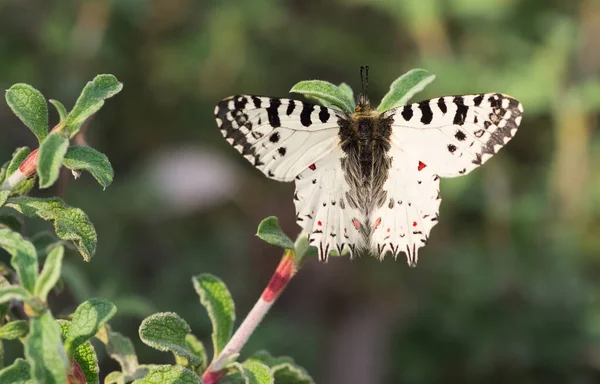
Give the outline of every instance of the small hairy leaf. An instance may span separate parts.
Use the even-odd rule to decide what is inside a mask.
[[[312,379],[305,369],[297,365],[291,357],[273,357],[268,351],[260,351],[251,356],[244,364],[255,361],[263,363],[270,368],[277,384],[311,384],[315,382]]]
[[[257,236],[264,241],[270,244],[286,249],[294,249],[294,243],[281,229],[278,222],[278,218],[274,216],[266,218],[259,224],[257,232]]]
[[[175,313],[169,312],[154,314],[144,319],[139,329],[140,339],[149,346],[161,351],[169,351],[178,356],[185,357],[193,367],[201,364],[201,356],[197,355],[190,348],[185,338],[192,332],[189,325],[179,316]]]
[[[295,256],[296,264],[299,268],[306,260],[312,257],[317,257],[318,253],[316,247],[309,244],[306,234],[301,234],[296,241],[295,246]]]
[[[49,188],[58,178],[60,169],[65,155],[69,146],[69,139],[59,132],[53,132],[41,143],[38,154],[36,171],[39,177],[39,184],[40,188]]]
[[[15,196],[25,194],[29,192],[33,186],[34,182],[34,178],[27,178],[21,182],[16,185],[12,186],[9,191],[0,191],[0,206],[4,203],[9,196]],[[23,161],[32,151],[27,147],[18,147],[13,153],[11,161],[7,165],[4,176],[6,178],[10,177],[19,167]]]
[[[6,177],[12,175],[19,167],[23,161],[31,152],[29,147],[23,146],[25,147],[20,147],[15,150],[12,155],[12,158],[6,170]]]
[[[204,345],[201,341],[197,339],[195,335],[191,334],[187,334],[185,340],[188,347],[195,355],[200,357],[201,362],[198,369],[202,371],[206,369],[208,361],[206,351]]]
[[[29,363],[25,359],[17,358],[11,365],[6,367],[0,371],[0,383],[7,384],[34,384],[31,380],[30,371],[30,367]]]
[[[9,196],[11,191],[9,190],[1,190],[0,193],[0,207],[2,207],[7,200]]]
[[[274,378],[272,373],[269,367],[259,362],[255,361],[249,361],[242,364],[244,369],[242,373],[245,377],[249,384],[274,384]]]
[[[35,284],[38,274],[38,263],[36,251],[32,243],[26,240],[18,233],[6,228],[0,228],[0,247],[5,249],[12,256],[11,260],[11,264],[16,270],[22,285],[29,292],[33,293]]]
[[[106,324],[97,332],[96,337],[105,344],[107,353],[118,362],[121,367],[122,372],[128,377],[134,377],[139,365],[136,353],[133,345],[130,339],[117,332],[112,331],[109,325]]]
[[[6,99],[7,103],[12,110],[19,118],[36,136],[40,143],[44,140],[48,132],[48,113],[46,101],[42,94],[36,89],[27,84],[20,83],[14,85],[6,91]]]
[[[69,137],[73,137],[78,131],[87,118],[99,110],[104,105],[104,100],[111,97],[120,92],[122,88],[122,84],[117,80],[115,76],[106,74],[96,76],[92,81],[87,83],[79,97],[74,107],[65,119],[65,125]]]
[[[354,112],[354,101],[348,97],[347,90],[342,90],[334,84],[325,81],[317,80],[310,80],[306,81],[302,81],[293,86],[290,92],[295,93],[299,93],[309,98],[316,100],[326,106],[332,106],[332,107],[350,114]]]
[[[223,383],[224,384],[250,384],[248,377],[244,373],[244,368],[241,363],[233,362],[226,367],[226,371],[224,375],[219,379],[219,384]]]
[[[49,99],[49,102],[54,106],[57,111],[58,115],[59,115],[60,123],[64,123],[68,114],[66,109],[62,103],[60,101],[52,99]]]
[[[48,294],[57,282],[60,277],[63,257],[64,253],[64,246],[58,246],[53,248],[51,252],[49,253],[42,270],[35,284],[34,294],[43,301],[46,302]]]
[[[9,322],[2,326],[0,326],[0,339],[7,339],[11,340],[23,337],[27,334],[28,330],[28,322],[24,320],[16,320]]]
[[[31,298],[31,294],[27,290],[20,286],[12,285],[10,286],[6,286],[0,287],[0,303],[5,303],[11,301],[9,300],[14,300],[25,301]]]
[[[94,228],[87,216],[82,210],[68,206],[60,198],[47,198],[17,197],[9,199],[6,205],[20,212],[29,217],[39,217],[53,222],[57,236],[63,240],[69,241],[73,241],[85,261],[89,261],[95,252],[97,240],[97,236]]]
[[[71,357],[74,350],[80,345],[95,335],[101,325],[110,319],[116,312],[116,307],[110,302],[106,300],[98,298],[92,298],[79,305],[73,315],[70,328],[65,341],[65,346],[68,356]]]
[[[108,187],[113,181],[114,171],[107,157],[103,154],[89,147],[82,146],[69,147],[62,163],[68,168],[72,170],[85,170],[91,173],[92,175],[98,182],[104,188]]]
[[[104,384],[125,384],[125,376],[122,372],[116,371],[114,371],[110,373],[105,377]]]
[[[354,94],[352,89],[349,85],[345,83],[341,83],[338,87],[343,94],[345,94],[346,98],[352,102],[352,112],[356,109],[355,102]]]
[[[206,309],[210,317],[213,329],[212,338],[214,353],[213,359],[217,357],[229,340],[231,336],[235,319],[235,307],[232,297],[225,284],[218,278],[209,274],[204,274],[196,276],[192,279],[195,290],[199,294],[201,303]]]
[[[82,374],[85,376],[86,384],[97,384],[99,381],[99,370],[98,361],[94,347],[89,340],[82,344],[75,350],[73,358]],[[63,342],[69,333],[71,322],[67,320],[60,320],[59,318],[58,322],[61,328]],[[72,364],[70,369],[77,368]]]
[[[190,370],[182,366],[158,365],[151,368],[148,374],[143,379],[135,380],[132,384],[196,384],[201,383],[200,378]]]
[[[61,329],[59,325],[53,317],[49,310],[45,310],[41,315],[30,318],[30,331],[25,341],[25,355],[28,361],[31,365],[31,377],[39,383],[54,384],[65,384],[67,376],[68,360],[61,339]]]
[[[406,104],[414,95],[422,90],[435,79],[435,75],[423,69],[413,69],[401,76],[392,83],[388,92],[383,98],[377,109],[377,111],[381,113],[393,108],[395,108]]]

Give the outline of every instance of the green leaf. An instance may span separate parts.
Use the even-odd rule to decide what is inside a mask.
[[[103,106],[104,100],[113,96],[122,90],[122,84],[112,75],[98,75],[92,81],[87,83],[79,97],[74,107],[65,119],[65,124],[68,137],[73,137],[78,131],[83,123]]]
[[[72,323],[65,341],[65,348],[69,357],[71,357],[74,350],[84,342],[94,336],[102,324],[109,320],[116,312],[116,307],[110,302],[106,300],[98,298],[92,298],[79,305],[74,313],[72,317]]]
[[[31,365],[31,375],[33,379],[40,383],[51,384],[64,384],[66,381],[66,373],[69,362],[64,349],[61,338],[61,329],[59,325],[53,317],[49,310],[46,310],[41,315],[30,318],[30,331],[25,341],[25,355],[28,361]]]
[[[98,361],[94,347],[89,340],[82,344],[75,350],[73,358],[77,363],[86,378],[86,384],[99,383],[99,370]],[[68,336],[72,323],[67,320],[57,320],[61,328],[63,341]]]
[[[44,302],[46,302],[48,294],[57,282],[60,277],[63,257],[64,253],[64,246],[56,246],[49,254],[41,272],[35,284],[34,294]]]
[[[41,144],[48,133],[48,114],[47,105],[44,97],[39,91],[27,84],[20,83],[14,85],[6,91],[6,99],[7,103],[12,110],[19,118],[36,136]]]
[[[30,293],[24,288],[20,286],[13,285],[6,287],[0,287],[0,303],[8,302],[11,300],[27,301],[32,297]]]
[[[110,373],[105,377],[104,384],[125,384],[125,376],[122,372],[116,371],[114,371]]]
[[[311,384],[315,382],[312,379],[305,369],[297,365],[291,357],[273,357],[268,351],[260,351],[256,353],[244,363],[256,361],[264,364],[270,368],[277,384]]]
[[[413,69],[401,76],[392,83],[388,92],[384,97],[376,110],[381,113],[386,111],[406,104],[414,95],[422,90],[435,79],[435,75],[423,69]]]
[[[7,168],[6,173],[6,178],[13,174],[19,167],[23,161],[31,152],[29,147],[23,146],[25,147],[20,147],[15,150],[12,155],[12,158]]]
[[[46,188],[51,186],[58,178],[60,169],[65,155],[69,146],[69,139],[59,132],[53,132],[41,143],[38,154],[37,165],[37,169],[36,171],[39,177],[39,184],[40,188]]]
[[[122,372],[128,377],[134,377],[139,365],[133,344],[129,339],[118,332],[112,331],[109,325],[105,324],[95,336],[105,344],[107,353],[120,364]]]
[[[190,348],[185,338],[192,332],[189,325],[179,316],[175,313],[169,312],[154,314],[144,319],[139,329],[140,339],[149,346],[161,351],[169,351],[178,356],[184,357],[189,360],[191,366],[198,366],[201,362],[201,356],[195,354]]]
[[[29,217],[39,217],[53,222],[57,236],[63,240],[68,241],[73,241],[85,261],[89,261],[95,252],[97,240],[97,236],[94,228],[87,216],[82,210],[68,206],[60,198],[45,198],[17,197],[9,199],[6,205],[20,212]]]
[[[242,364],[244,369],[242,373],[245,377],[249,384],[274,384],[274,378],[272,373],[269,367],[259,362],[255,361],[250,361]]]
[[[35,284],[38,274],[38,263],[36,251],[32,243],[24,239],[20,234],[9,229],[0,229],[0,247],[4,248],[8,253],[12,255],[11,264],[17,272],[20,282],[27,291],[33,293]]]
[[[109,186],[113,181],[114,171],[107,157],[103,154],[89,147],[83,146],[69,147],[62,163],[68,168],[72,170],[85,170],[91,173],[94,178],[105,188]]]
[[[295,257],[297,266],[301,266],[307,259],[317,257],[318,253],[317,252],[317,248],[309,244],[306,234],[302,233],[296,241],[295,246]]]
[[[350,114],[354,112],[354,101],[348,97],[347,90],[343,92],[340,88],[333,84],[325,81],[317,80],[309,80],[307,81],[302,81],[293,86],[290,92],[299,93],[308,98],[315,100],[328,107],[330,106]]]
[[[0,371],[0,383],[5,384],[35,384],[31,379],[30,372],[30,367],[29,363],[25,359],[17,358],[12,365],[6,367]]]
[[[235,307],[232,297],[225,284],[218,278],[209,274],[204,274],[196,276],[192,279],[195,290],[199,294],[201,303],[206,309],[211,320],[213,330],[212,335],[212,339],[214,351],[214,360],[223,349],[229,340],[231,336],[235,319]]]
[[[8,198],[11,192],[10,190],[1,190],[0,193],[0,207],[2,207],[4,205]]]
[[[278,218],[274,216],[266,218],[259,224],[257,232],[257,236],[264,241],[270,244],[286,249],[294,249],[294,244],[292,240],[283,232],[279,226]]]
[[[227,369],[225,373],[218,381],[219,384],[250,384],[248,377],[244,373],[244,368],[241,363],[233,362],[226,367]]]
[[[355,108],[356,108],[354,94],[352,89],[349,85],[345,83],[341,83],[338,87],[342,93],[346,96],[346,98],[352,102],[352,112],[354,112]]]
[[[148,374],[143,379],[135,380],[132,384],[197,384],[201,382],[198,376],[190,370],[182,366],[158,365],[152,368]]]
[[[11,161],[7,164],[4,176],[3,181],[13,174],[16,170],[17,171],[20,165],[31,152],[31,150],[27,147],[18,147],[13,153]],[[0,191],[0,207],[4,203],[9,196],[14,196],[28,193],[34,184],[34,178],[27,178],[18,184],[14,186],[8,191]]]
[[[206,352],[204,345],[201,341],[197,339],[195,335],[191,334],[187,334],[185,340],[188,347],[195,355],[200,357],[201,362],[198,369],[203,372],[207,367],[208,360]]]
[[[7,339],[11,340],[23,337],[27,334],[29,328],[28,326],[28,322],[24,320],[16,320],[7,323],[0,327],[0,339]]]
[[[68,114],[66,109],[62,103],[60,101],[52,99],[49,99],[49,102],[54,106],[57,111],[59,116],[60,122],[59,124],[64,124],[65,121]]]

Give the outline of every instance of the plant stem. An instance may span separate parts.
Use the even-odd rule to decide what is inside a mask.
[[[256,328],[297,271],[296,258],[293,250],[286,250],[274,274],[258,300],[224,348],[214,360],[203,374],[203,379],[205,384],[216,383],[220,375],[219,373],[224,367],[234,356],[238,354]]]

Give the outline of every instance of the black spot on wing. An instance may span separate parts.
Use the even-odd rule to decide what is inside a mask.
[[[484,95],[479,94],[481,95],[476,96],[473,100],[475,106],[479,106],[481,103],[483,99]]]
[[[253,96],[251,97],[255,107],[257,109],[261,108],[261,99],[259,97]]]
[[[276,98],[271,98],[269,107],[266,109],[268,116],[269,124],[275,128],[279,127],[281,126],[278,109],[281,104],[281,100]]]
[[[311,115],[313,111],[315,106],[312,104],[307,103],[303,103],[303,107],[302,111],[300,115],[300,119],[303,126],[308,127],[312,124],[311,117]]]
[[[246,109],[245,108],[245,107],[247,103],[248,102],[246,98],[242,96],[237,96],[239,97],[235,97],[234,102],[234,108],[238,110]]]
[[[279,133],[278,132],[274,132],[274,133],[270,135],[269,139],[271,142],[276,143],[279,141],[280,137]]]
[[[422,113],[421,119],[421,123],[426,124],[432,123],[431,122],[433,118],[433,113],[429,104],[429,101],[423,101],[418,104],[418,106]]]
[[[281,156],[285,156],[286,152],[286,148],[284,147],[280,147],[278,148],[278,152]]]
[[[330,118],[330,114],[327,108],[322,106],[320,108],[319,114],[319,118],[322,123],[326,123],[329,119]]]
[[[403,108],[403,109],[401,114],[405,121],[410,121],[413,115],[413,111],[411,105],[405,105]]]
[[[443,97],[440,97],[438,100],[437,105],[441,112],[445,114],[447,111],[447,107]]]
[[[455,152],[457,148],[456,146],[452,144],[448,144],[447,148],[450,153],[454,153]]]
[[[468,107],[464,105],[464,101],[463,97],[459,96],[456,96],[453,100],[453,101],[457,107],[457,110],[453,120],[453,124],[462,125],[463,125],[465,120],[468,109]]]
[[[288,116],[292,114],[295,108],[296,104],[294,100],[289,100],[289,102],[286,111],[286,115]]]
[[[463,131],[459,130],[458,130],[455,135],[455,138],[460,141],[464,141],[466,137],[465,133]]]

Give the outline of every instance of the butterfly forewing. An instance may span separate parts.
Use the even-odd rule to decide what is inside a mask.
[[[291,181],[311,164],[331,152],[338,145],[338,111],[320,106],[295,100],[244,95],[238,95],[223,100],[215,107],[215,117],[218,125],[227,141],[256,167],[269,177],[281,181]]]

